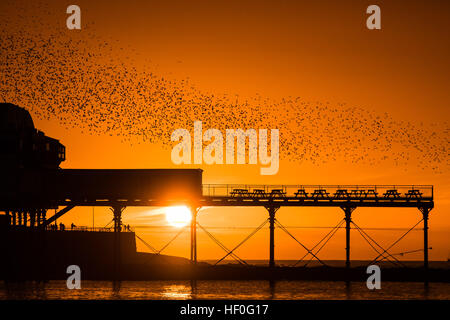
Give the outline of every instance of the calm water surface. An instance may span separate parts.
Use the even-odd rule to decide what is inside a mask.
[[[335,300],[350,299],[441,299],[450,300],[450,283],[430,283],[427,288],[423,283],[412,283],[382,282],[382,289],[373,291],[367,289],[365,282],[353,282],[349,284],[342,282],[312,281],[278,281],[274,283],[267,281],[124,281],[117,283],[102,281],[83,281],[81,290],[68,290],[65,281],[52,281],[45,283],[30,282],[7,284],[0,282],[0,300],[11,299],[123,299],[149,299],[153,300],[164,299],[313,299],[331,299]]]

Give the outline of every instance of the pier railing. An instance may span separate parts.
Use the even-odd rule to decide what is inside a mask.
[[[258,198],[289,198],[322,199],[408,199],[414,200],[423,199],[433,199],[433,185],[269,185],[225,184],[203,184],[203,196],[214,197]]]
[[[114,228],[112,227],[98,227],[78,226],[73,227],[69,226],[65,226],[63,230],[59,225],[48,225],[45,230],[62,231],[75,231],[96,232],[114,232]],[[121,231],[122,232],[134,232],[134,228],[130,227],[123,227]]]

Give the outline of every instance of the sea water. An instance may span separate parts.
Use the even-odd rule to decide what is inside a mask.
[[[426,285],[419,282],[382,282],[380,290],[369,290],[364,282],[314,281],[240,281],[207,280],[189,281],[123,281],[119,282],[99,281],[82,281],[81,289],[67,289],[66,281],[57,280],[43,283],[33,282],[0,283],[0,300],[16,299],[40,299],[44,300],[75,299],[116,299],[133,300],[148,299],[152,300],[169,299],[183,300],[196,299],[240,299],[311,300],[325,299],[330,300],[379,299],[450,299],[450,283],[430,283]]]

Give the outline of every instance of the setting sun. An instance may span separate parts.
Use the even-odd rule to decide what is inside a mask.
[[[189,209],[185,206],[175,206],[171,207],[167,207],[165,215],[166,215],[166,220],[168,224],[174,227],[178,227],[178,228],[186,226],[191,220],[191,213]]]

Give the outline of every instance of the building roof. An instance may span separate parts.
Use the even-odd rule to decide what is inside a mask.
[[[25,109],[16,105],[8,103],[0,103],[0,130],[5,131],[3,130],[10,131],[20,131],[26,129],[35,129],[34,124],[31,116],[29,112]]]

